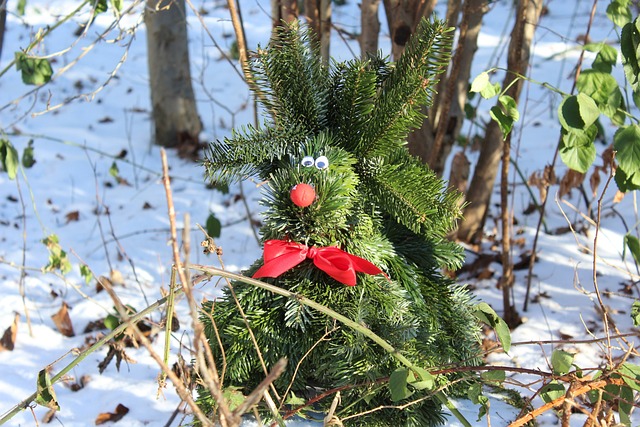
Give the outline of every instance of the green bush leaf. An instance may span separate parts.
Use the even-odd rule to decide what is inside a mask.
[[[640,391],[640,366],[636,365],[627,362],[621,365],[620,374],[624,382],[632,389],[636,391]]]
[[[632,14],[630,9],[628,0],[614,0],[607,6],[606,13],[609,19],[617,26],[622,27],[626,24],[630,22],[632,18]]]
[[[619,190],[622,192],[632,191],[636,190],[640,190],[640,174],[633,174],[628,176],[622,168],[618,168],[614,177]]]
[[[407,388],[409,371],[407,368],[398,368],[390,375],[389,380],[389,388],[391,395],[392,402],[399,401],[405,399],[414,393]]]
[[[19,16],[23,16],[25,15],[26,7],[26,0],[18,0],[18,2],[16,8],[17,13]]]
[[[551,363],[554,374],[559,375],[563,375],[569,372],[573,363],[574,358],[574,354],[567,352],[563,350],[554,350],[551,357]]]
[[[481,419],[487,412],[489,404],[489,399],[483,395],[482,390],[482,385],[479,383],[473,383],[469,388],[467,392],[467,396],[472,403],[477,405],[481,405],[478,415],[477,421],[480,421]]]
[[[57,235],[53,234],[42,240],[42,242],[47,248],[49,252],[49,257],[48,264],[44,268],[44,272],[59,270],[62,274],[66,274],[71,271],[71,264],[66,253],[59,244],[59,240]]]
[[[221,233],[221,223],[219,219],[215,217],[215,213],[210,213],[210,214],[206,221],[206,227],[207,233],[209,237],[216,238],[220,237]]]
[[[583,71],[577,79],[576,86],[579,92],[587,95],[594,100],[598,107],[600,112],[611,118],[615,116],[619,107],[621,106],[623,97],[616,79],[610,74],[600,71],[591,69]]]
[[[634,124],[618,130],[614,136],[614,142],[613,146],[616,151],[616,159],[618,163],[618,168],[616,171],[616,181],[621,191],[625,191],[620,186],[618,174],[622,172],[620,179],[624,179],[626,189],[632,188],[640,184],[640,125]]]
[[[502,370],[490,370],[482,373],[481,377],[485,382],[490,384],[497,385],[503,383],[506,378],[506,373]]]
[[[505,352],[510,351],[511,341],[511,337],[509,328],[505,321],[498,316],[497,314],[487,303],[481,302],[476,305],[474,315],[481,321],[487,324],[493,328]]]
[[[81,264],[83,265],[80,265],[80,273],[81,275],[84,279],[86,284],[90,284],[93,278],[93,275],[90,268],[85,264]]]
[[[49,82],[53,73],[52,68],[48,59],[28,56],[23,52],[16,52],[15,57],[16,69],[21,72],[22,79],[25,84],[34,85],[40,85]]]
[[[54,410],[59,411],[60,409],[59,402],[58,404],[55,391],[53,388],[49,374],[46,368],[39,371],[37,378],[37,392],[35,400],[37,404],[41,405]]]
[[[500,106],[495,106],[491,108],[490,115],[498,124],[503,134],[504,139],[511,132],[513,125],[519,118],[519,114],[515,100],[511,97],[507,95],[503,95],[498,98]]]
[[[486,99],[490,99],[500,93],[500,83],[491,84],[489,76],[489,73],[485,71],[478,75],[473,81],[471,85],[470,91],[480,93],[481,96]]]
[[[616,65],[617,62],[618,52],[615,48],[606,43],[601,42],[599,43],[588,43],[582,48],[588,51],[598,53],[592,64],[592,68],[595,70],[607,73],[611,73],[612,67]]]
[[[640,92],[640,66],[637,54],[640,43],[640,28],[638,28],[639,22],[637,18],[633,23],[630,22],[624,25],[621,34],[620,48],[621,50],[623,66],[626,78],[635,93]]]
[[[430,390],[434,388],[435,384],[435,377],[431,373],[424,369],[415,367],[413,370],[414,374],[414,379],[408,383],[413,387],[418,390]]]
[[[559,120],[563,128],[568,130],[575,129],[585,129],[591,126],[596,120],[600,113],[596,102],[590,97],[580,92],[579,94],[565,97],[558,109],[558,114]]]
[[[586,172],[596,159],[596,150],[594,142],[598,132],[596,126],[594,125],[585,130],[573,128],[569,130],[562,128],[561,133],[562,137],[559,150],[562,161],[570,168],[582,173]]]
[[[22,158],[22,163],[23,167],[27,169],[32,167],[36,162],[34,155],[33,140],[29,140],[27,147],[24,148]]]
[[[626,247],[632,255],[636,264],[640,265],[640,240],[636,237],[628,233],[624,237],[624,243]]]
[[[117,164],[116,161],[113,161],[112,164],[109,169],[109,173],[112,177],[117,179],[119,175],[119,169]]]
[[[4,139],[0,139],[0,163],[2,166],[3,170],[7,172],[9,179],[14,180],[16,177],[19,163],[17,151],[10,141]]]
[[[637,327],[638,326],[640,326],[640,301],[635,301],[633,302],[631,310],[631,316],[633,321],[633,325]]]
[[[545,403],[551,402],[565,395],[565,389],[563,385],[554,380],[546,385],[540,389],[540,396]]]

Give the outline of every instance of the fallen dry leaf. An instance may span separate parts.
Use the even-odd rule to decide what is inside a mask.
[[[10,327],[7,328],[0,339],[0,351],[13,351],[15,344],[17,335],[18,323],[20,317],[18,313],[15,313],[14,320]]]
[[[73,327],[70,317],[69,318],[68,305],[64,301],[59,311],[55,314],[51,316],[54,323],[59,332],[65,336],[70,337],[76,336],[75,335]]]
[[[129,408],[119,403],[116,408],[114,413],[100,413],[97,417],[95,421],[95,425],[100,425],[109,422],[116,422],[123,418],[129,411]]]
[[[67,224],[71,222],[74,222],[79,221],[79,211],[75,210],[77,211],[72,211],[68,213],[65,215],[66,223]]]

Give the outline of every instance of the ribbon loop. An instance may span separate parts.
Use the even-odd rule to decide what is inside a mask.
[[[254,273],[253,278],[269,277],[275,278],[299,264],[308,258],[313,260],[314,265],[336,280],[348,286],[356,286],[356,271],[372,275],[384,273],[380,269],[366,259],[348,253],[337,247],[308,247],[302,244],[280,240],[267,240],[264,246],[264,265]]]

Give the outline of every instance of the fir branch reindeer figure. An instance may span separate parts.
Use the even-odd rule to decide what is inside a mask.
[[[318,302],[371,329],[422,368],[477,363],[479,328],[473,313],[473,298],[441,273],[441,268],[458,269],[462,260],[462,249],[444,238],[460,216],[459,195],[446,190],[445,184],[406,150],[406,134],[422,122],[421,106],[429,103],[439,74],[449,60],[452,31],[441,22],[424,20],[396,64],[378,58],[323,65],[316,47],[309,42],[309,33],[295,25],[283,28],[264,50],[258,50],[253,59],[251,73],[262,102],[271,119],[261,127],[249,127],[209,146],[204,164],[211,182],[240,180],[251,175],[265,181],[263,238],[264,256],[245,273]],[[396,359],[361,334],[289,298],[237,281],[233,287],[268,367],[284,356],[290,363],[275,385],[282,392],[290,387],[290,396],[309,398],[325,390],[345,386],[336,416],[349,426],[432,426],[446,421],[438,401],[430,397],[431,390],[415,390],[409,398],[394,403],[385,380],[400,366]],[[210,320],[214,319],[226,359],[224,384],[249,391],[265,377],[252,340],[229,290],[223,299],[204,304],[202,317],[213,353],[221,360],[221,349]],[[199,401],[208,410],[215,406],[204,390]],[[361,416],[349,417],[380,405],[386,407]],[[392,408],[415,400],[403,410]]]

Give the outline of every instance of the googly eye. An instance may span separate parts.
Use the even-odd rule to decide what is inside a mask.
[[[311,156],[306,156],[302,159],[301,164],[304,167],[311,167],[314,165],[315,161],[313,157]]]
[[[325,156],[319,156],[315,161],[315,167],[320,170],[328,169],[329,165],[329,161],[327,157]]]

